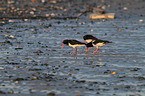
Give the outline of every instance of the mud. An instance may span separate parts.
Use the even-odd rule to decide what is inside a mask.
[[[38,6],[43,7],[47,9],[48,6],[62,6],[63,9],[58,11],[50,8],[49,11],[44,11],[47,12],[59,13],[65,14],[61,17],[69,16],[75,16],[83,10],[92,7],[101,5],[99,6],[107,5],[106,10],[109,12],[116,12],[116,19],[111,19],[89,20],[89,13],[80,17],[76,19],[53,19],[50,17],[46,19],[42,18],[36,19],[29,18],[21,19],[17,18],[15,15],[6,15],[8,14],[12,14],[7,11],[5,11],[2,16],[7,16],[8,18],[2,20],[8,23],[3,23],[0,27],[0,47],[1,45],[0,53],[0,95],[3,96],[61,96],[110,96],[114,95],[119,96],[144,96],[145,84],[143,83],[145,79],[144,75],[145,71],[145,52],[144,50],[145,46],[144,42],[145,25],[144,21],[145,19],[143,11],[144,11],[144,1],[140,0],[132,0],[128,1],[124,0],[110,1],[97,1],[93,0],[89,1],[83,1],[79,0],[75,1],[58,1],[51,3],[48,1],[43,4],[39,1],[32,3],[34,2],[29,3],[28,1],[20,5],[16,3],[21,10],[22,5],[29,9],[36,6],[36,10]],[[89,49],[87,55],[85,52],[85,47],[79,47],[77,54],[73,55],[73,48],[66,46],[61,50],[62,41],[65,39],[76,39],[83,42],[83,36],[87,34],[91,34],[97,37],[97,38],[111,41],[114,43],[107,44],[100,48],[100,53],[91,54],[96,49],[94,48]],[[5,2],[0,5],[3,7],[9,8],[7,3]],[[72,13],[69,11],[64,11],[64,9],[68,9],[72,11]],[[41,15],[45,15],[43,10]],[[28,17],[30,15],[24,14]],[[143,19],[143,22],[139,21]],[[71,15],[75,13],[76,15]],[[14,16],[15,19],[11,17]],[[4,12],[4,10],[0,11]]]

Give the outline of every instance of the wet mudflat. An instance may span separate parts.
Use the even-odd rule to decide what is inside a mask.
[[[144,82],[145,78],[145,52],[144,50],[145,46],[144,42],[145,40],[144,36],[145,30],[145,22],[139,22],[139,19],[134,18],[124,19],[98,20],[91,20],[86,17],[83,17],[77,20],[76,19],[64,20],[50,19],[44,20],[40,19],[32,20],[29,19],[21,20],[12,19],[11,23],[4,25],[0,27],[1,31],[0,40],[1,40],[0,69],[0,84],[1,95],[14,96],[21,96],[25,95],[30,96],[56,96],[110,96],[114,95],[119,96],[131,95],[132,96],[145,96],[145,86]],[[100,53],[91,54],[96,49],[94,48],[90,49],[86,55],[85,51],[85,47],[78,47],[78,53],[74,55],[72,54],[73,48],[66,46],[61,50],[62,41],[65,39],[76,39],[80,41],[84,41],[82,37],[86,34],[91,34],[101,39],[108,40],[112,41],[113,43],[108,44],[100,48]]]
[[[0,84],[0,96],[114,96],[145,96],[145,86],[144,82],[145,78],[145,42],[145,26],[144,1],[140,0],[116,0],[112,1],[96,0],[83,1],[79,0],[31,0],[2,0],[0,3],[0,23]],[[78,47],[78,53],[73,56],[73,48],[66,46],[61,50],[62,42],[65,39],[75,39],[83,42],[83,36],[90,33],[100,39],[112,41],[114,43],[107,44],[101,48],[99,53],[91,54],[96,49],[91,47],[86,54],[85,51],[86,47]],[[106,8],[106,12],[116,12],[115,19],[108,19],[92,20],[88,18],[90,13],[84,14],[78,18],[72,20],[72,17],[75,17],[83,11],[93,7],[99,7]]]

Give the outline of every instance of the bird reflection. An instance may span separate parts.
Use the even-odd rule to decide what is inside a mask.
[[[77,56],[74,56],[74,59],[77,59]]]

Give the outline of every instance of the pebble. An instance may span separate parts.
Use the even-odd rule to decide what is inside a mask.
[[[12,35],[9,36],[12,38],[14,38],[14,36]]]
[[[116,72],[110,72],[110,74],[116,74]]]
[[[122,9],[126,10],[129,8],[125,7]]]
[[[0,67],[0,69],[5,69],[2,67]]]
[[[144,22],[141,18],[139,21],[140,22],[142,22],[140,23]]]

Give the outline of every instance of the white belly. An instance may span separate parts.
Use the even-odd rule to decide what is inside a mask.
[[[95,45],[93,44],[94,47],[100,47],[106,44],[102,43],[98,43]]]
[[[89,39],[85,41],[88,43],[90,43],[92,40],[93,39]]]
[[[106,44],[102,43],[97,43],[96,45],[101,47],[102,46]]]
[[[74,48],[77,47],[85,46],[85,44],[79,44],[71,45],[69,42],[69,46]]]

